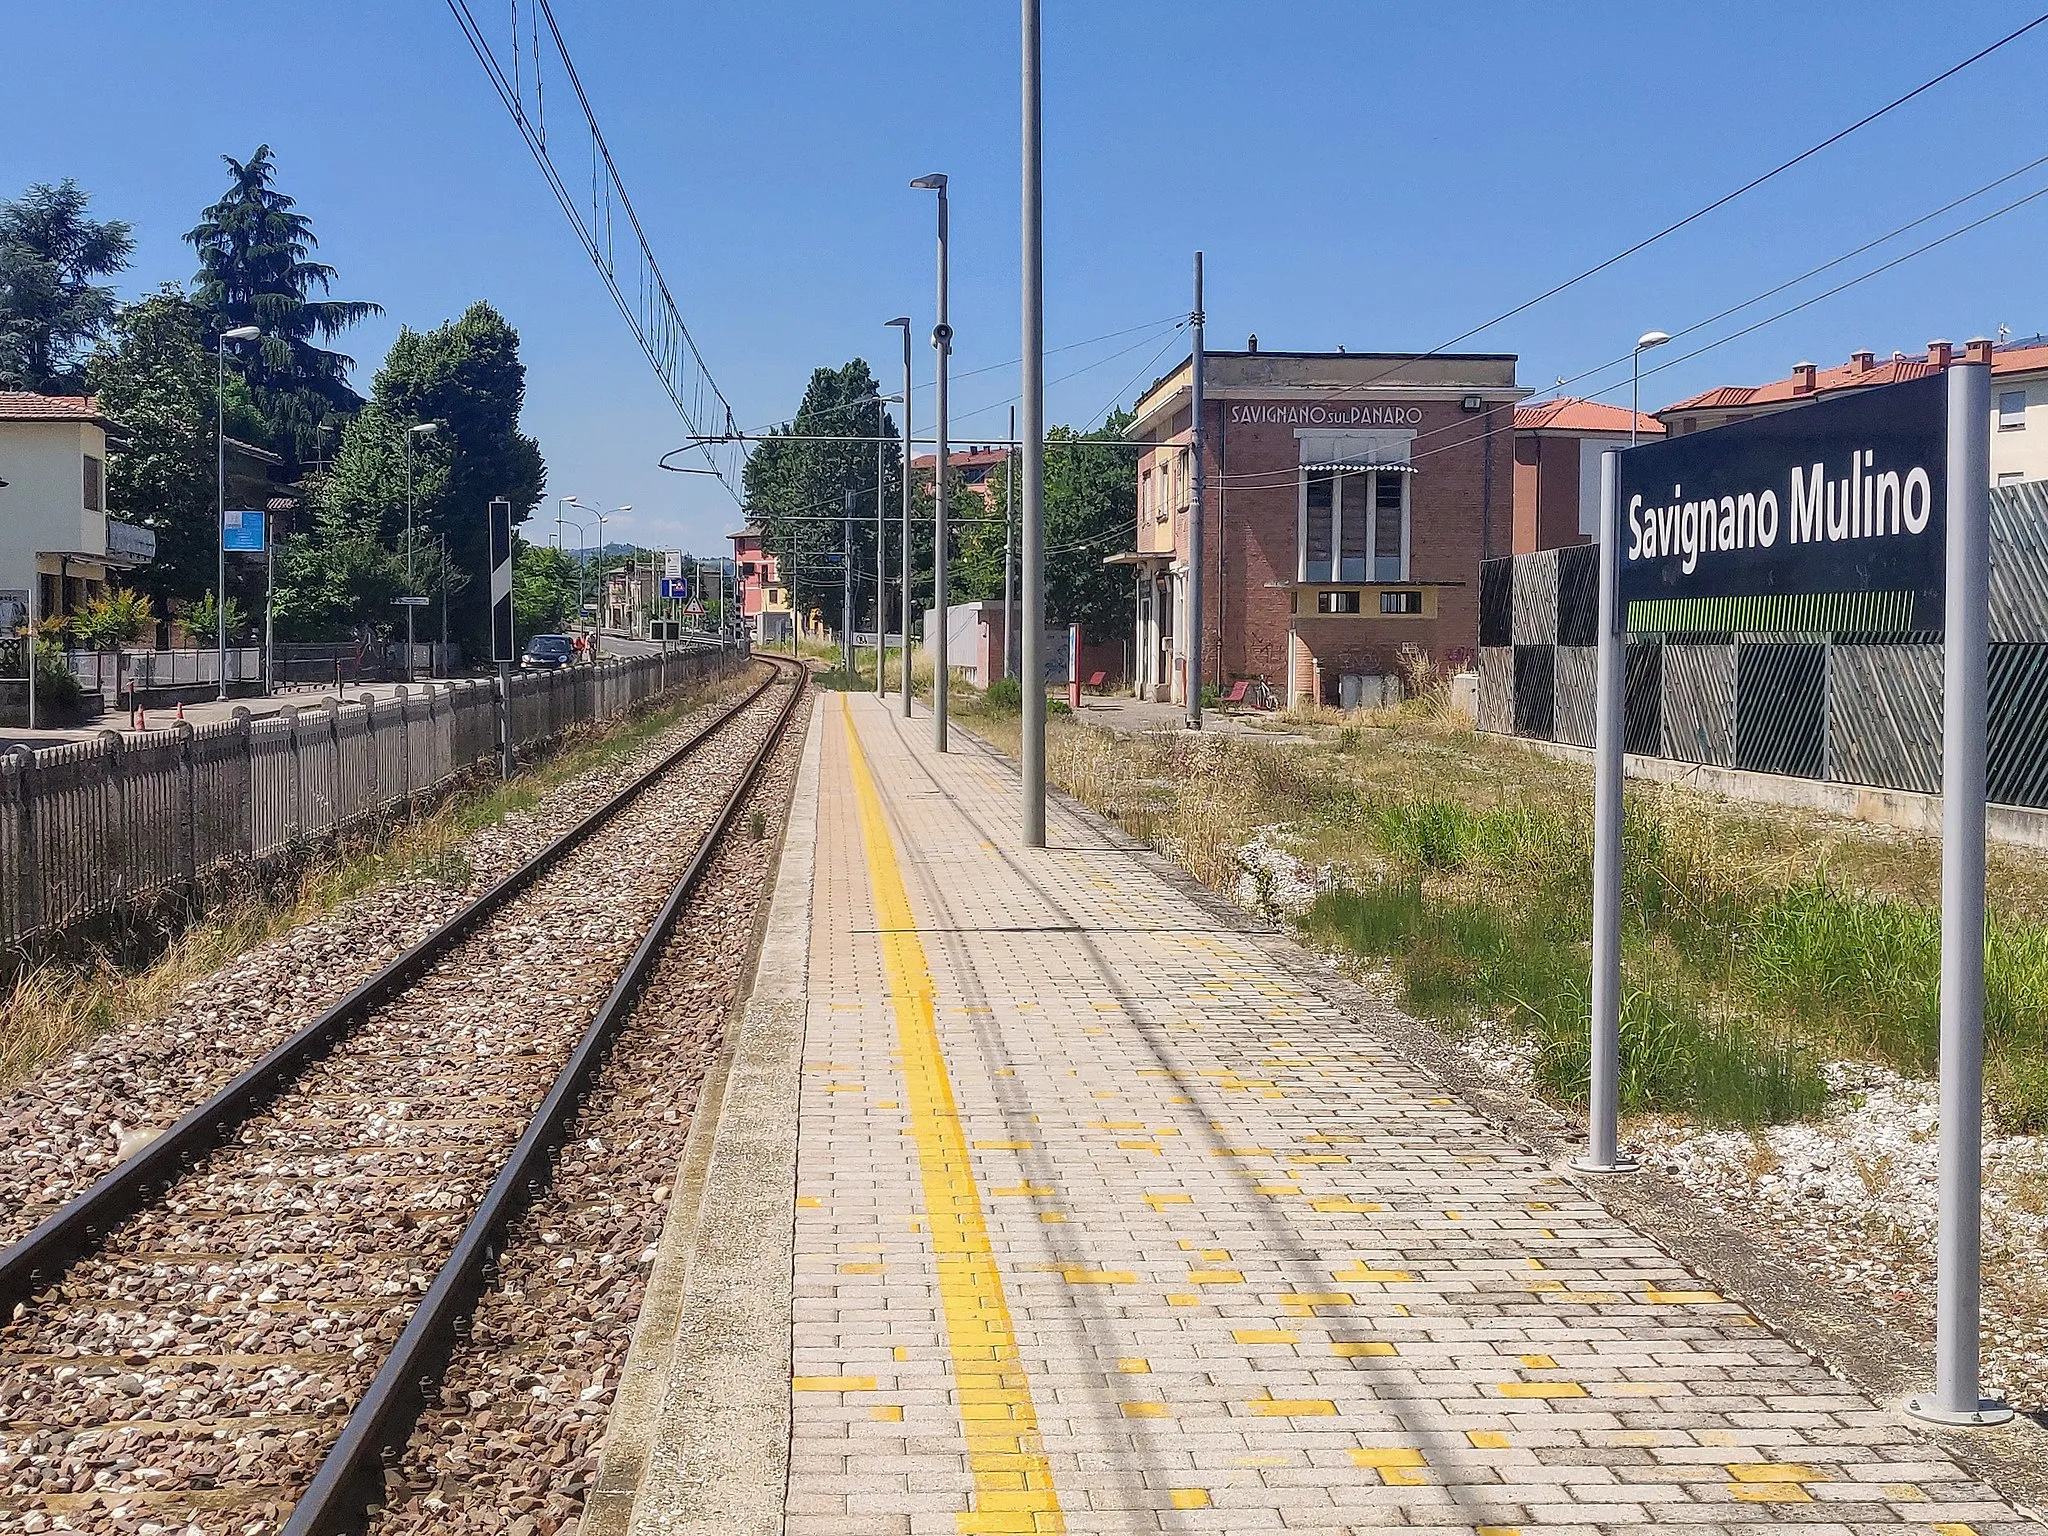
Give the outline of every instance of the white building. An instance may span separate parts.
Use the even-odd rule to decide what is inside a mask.
[[[1896,352],[1881,360],[1874,351],[1858,351],[1840,367],[1822,368],[1807,362],[1798,363],[1789,377],[1758,386],[1722,386],[1688,398],[1654,413],[1675,436],[1800,405],[1847,390],[1894,383],[1938,372],[1957,361],[1988,362],[1992,378],[1991,467],[1994,485],[2048,479],[2048,342],[2038,337],[2004,344],[1975,338],[1959,352],[1945,339],[1931,342],[1923,359]]]
[[[105,497],[108,435],[120,429],[101,414],[94,398],[0,391],[0,631],[13,631],[28,614],[32,590],[36,617],[64,616],[106,591],[113,573],[147,562],[154,554],[155,534],[110,516]]]

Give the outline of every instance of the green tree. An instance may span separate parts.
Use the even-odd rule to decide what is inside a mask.
[[[351,414],[362,403],[347,380],[354,360],[318,344],[383,311],[375,303],[312,298],[330,291],[335,269],[310,257],[317,244],[309,218],[295,211],[295,199],[277,190],[271,149],[264,144],[245,162],[223,155],[231,179],[228,194],[202,212],[201,222],[185,236],[201,259],[193,298],[215,319],[218,330],[256,324],[265,333],[250,375],[269,427],[268,443],[294,467],[317,456],[319,430],[332,416]]]
[[[1131,582],[1127,569],[1103,565],[1104,557],[1130,547],[1136,524],[1135,456],[1127,448],[1089,445],[1120,441],[1133,417],[1117,410],[1098,429],[1083,433],[1062,425],[1048,428],[1044,464],[1045,574],[1047,621],[1056,627],[1078,622],[1090,641],[1117,638],[1127,632],[1133,619]],[[956,600],[1000,600],[1003,580],[1006,486],[1000,466],[988,475],[986,507],[968,503],[967,510],[986,519],[960,522],[951,581]],[[1009,482],[1021,500],[1021,471]],[[1015,576],[1021,601],[1021,571]]]
[[[70,618],[69,631],[73,642],[79,649],[112,652],[154,637],[158,614],[148,595],[127,589],[116,588],[90,601]]]
[[[80,393],[84,358],[116,311],[113,287],[94,281],[124,270],[134,246],[127,222],[93,220],[87,216],[89,196],[69,178],[55,185],[33,184],[17,199],[0,205],[0,387],[51,393]]]
[[[488,502],[509,499],[515,524],[526,519],[543,498],[547,473],[536,441],[518,430],[525,386],[517,333],[490,304],[478,301],[457,320],[427,332],[402,331],[376,377],[371,400],[346,426],[330,469],[313,484],[314,526],[290,545],[295,624],[347,629],[388,623],[391,599],[402,593],[405,567],[407,437],[413,437],[414,585],[424,595],[439,595],[434,553],[445,535],[452,567],[450,632],[476,655],[488,641],[488,590],[469,577],[488,569]],[[434,434],[411,434],[411,427],[433,422]],[[389,552],[389,566],[372,557],[375,550]]]
[[[1078,623],[1089,640],[1113,639],[1128,633],[1133,620],[1133,591],[1128,569],[1104,565],[1104,557],[1130,547],[1136,528],[1135,456],[1128,448],[1088,445],[1121,441],[1134,417],[1118,408],[1095,431],[1079,432],[1065,426],[1048,430],[1044,480],[1045,526],[1045,574],[1048,622],[1061,625]]]
[[[793,422],[764,438],[748,460],[743,483],[749,523],[762,529],[764,548],[777,556],[799,612],[817,608],[835,628],[841,619],[845,493],[854,492],[853,555],[857,619],[864,623],[872,610],[876,497],[876,436],[888,438],[882,493],[885,516],[894,524],[901,499],[900,430],[877,396],[877,386],[865,360],[857,358],[842,367],[815,369]],[[930,569],[928,536],[914,554],[919,568]],[[801,438],[835,436],[866,440],[846,442],[804,442]],[[891,567],[900,557],[891,541]]]
[[[215,421],[217,368],[205,314],[169,285],[120,311],[109,338],[96,350],[87,368],[87,382],[106,412],[125,429],[108,466],[109,505],[123,517],[152,530],[158,539],[155,560],[132,573],[133,585],[158,599],[159,610],[210,591],[216,581],[217,476]],[[260,439],[267,431],[246,381],[232,370],[226,375],[225,420],[231,437]]]
[[[204,645],[212,642],[218,633],[218,612],[214,595],[210,590],[199,599],[186,605],[178,616],[188,633]],[[254,637],[252,625],[240,601],[231,594],[226,605],[226,626],[228,643],[232,646],[249,643]]]
[[[584,575],[576,557],[550,547],[531,545],[520,539],[514,561],[513,590],[515,632],[521,643],[535,634],[560,632],[566,628],[579,609]]]

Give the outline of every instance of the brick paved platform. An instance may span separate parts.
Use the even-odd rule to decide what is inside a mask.
[[[1047,853],[1017,852],[1015,774],[971,740],[943,759],[929,750],[929,730],[858,696],[826,698],[815,723],[817,806],[796,1164],[792,1376],[786,1527],[791,1536],[888,1532],[1365,1531],[1397,1526],[1478,1534],[1799,1525],[1812,1532],[1903,1529],[1949,1536],[2039,1532],[1926,1439],[1765,1329],[1320,997],[1285,941],[1221,929],[1179,885],[1056,808]]]

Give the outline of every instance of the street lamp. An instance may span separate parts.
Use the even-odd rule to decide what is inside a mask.
[[[1633,373],[1632,384],[1630,442],[1631,447],[1636,446],[1639,412],[1640,356],[1644,350],[1663,345],[1671,340],[1670,334],[1654,330],[1645,333],[1639,338],[1632,352]]]
[[[902,633],[901,683],[902,709],[906,720],[912,716],[912,661],[908,630],[911,599],[911,513],[912,509],[911,436],[912,361],[911,318],[900,316],[887,321],[885,326],[901,328],[903,356],[903,442],[901,527],[902,539],[900,593]]]
[[[408,683],[413,679],[415,658],[415,616],[417,605],[413,600],[417,595],[414,591],[414,503],[413,446],[416,438],[435,434],[439,429],[437,422],[424,422],[411,425],[405,433],[407,510],[406,538],[407,614],[407,649],[404,669]]]
[[[246,325],[221,332],[217,340],[217,575],[216,602],[217,636],[217,700],[226,701],[226,668],[225,503],[224,362],[226,342],[257,339],[262,333],[258,326]],[[269,531],[266,526],[265,535],[268,544]]]
[[[948,363],[953,335],[948,319],[948,220],[947,177],[937,172],[913,179],[911,187],[937,193],[937,305],[932,341],[937,356],[935,395],[936,424],[934,589],[937,621],[935,634],[927,636],[934,660],[934,748],[943,754],[947,749],[947,711],[949,678],[946,645],[948,621]]]
[[[593,504],[585,504],[580,502],[574,502],[581,510],[591,513],[595,517],[598,535],[596,547],[600,561],[604,558],[605,546],[604,524],[608,516],[616,516],[633,511],[633,504],[625,504],[609,512]],[[598,618],[592,637],[591,658],[593,662],[599,658],[605,615],[605,603],[601,595]],[[604,590],[608,595],[608,585]]]

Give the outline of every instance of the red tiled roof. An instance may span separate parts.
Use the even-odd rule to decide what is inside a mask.
[[[1003,463],[1008,452],[1001,448],[975,448],[964,450],[956,450],[949,453],[949,465],[953,470],[994,467]],[[930,469],[936,465],[936,454],[923,454],[912,459],[912,468]]]
[[[67,420],[106,422],[95,397],[47,395],[23,391],[0,391],[0,421]]]
[[[1796,390],[1794,376],[1757,386],[1722,386],[1663,407],[1662,415],[1691,410],[1710,410],[1774,404],[1819,397],[1842,390],[1903,382],[1941,371],[1925,354],[1912,357],[1897,355],[1880,361],[1866,354],[1835,367],[1816,370],[1812,388]],[[2048,369],[2048,344],[2014,346],[1992,351],[1991,367],[1993,378]],[[1959,346],[1954,353],[1955,360],[1963,360],[1963,351]]]
[[[1552,400],[1519,405],[1514,410],[1513,425],[1516,430],[1545,430],[1604,432],[1627,432],[1631,414],[1627,409],[1578,398],[1563,397]],[[1665,430],[1664,424],[1645,412],[1635,417],[1639,433],[1660,436]]]

